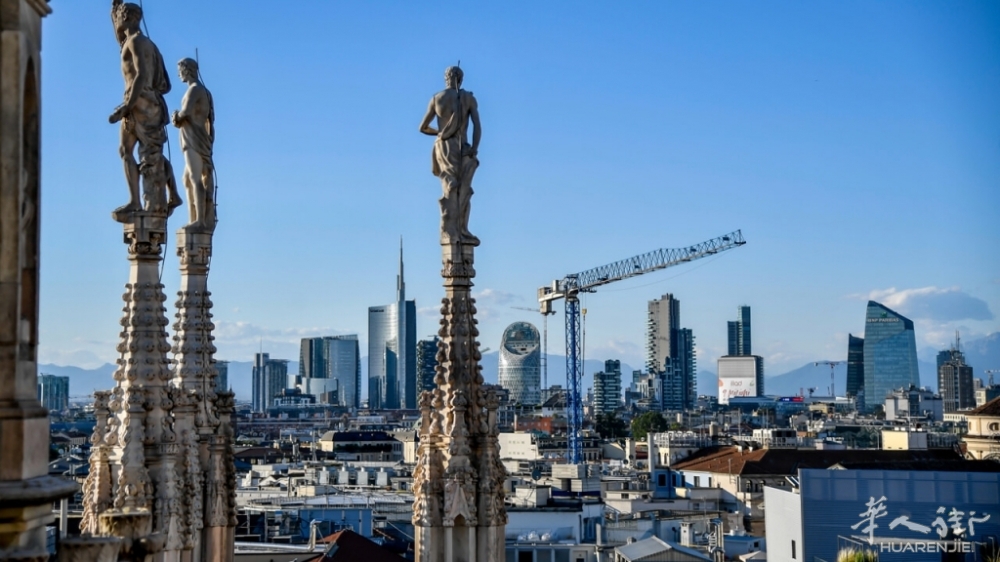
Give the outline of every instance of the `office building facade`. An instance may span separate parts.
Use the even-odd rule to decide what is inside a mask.
[[[680,327],[680,302],[668,293],[657,299],[648,302],[647,315],[647,372],[654,376],[661,409],[682,411],[694,407],[697,398],[696,387],[696,368],[695,339],[692,330]]]
[[[964,353],[960,352],[957,341],[955,346],[939,354],[937,377],[938,381],[938,392],[942,398],[944,413],[951,413],[961,410],[976,408],[975,391],[973,384],[973,369],[965,363]],[[941,361],[941,354],[947,354],[945,360]]]
[[[42,406],[51,411],[63,411],[69,409],[69,377],[46,374],[39,374],[37,380],[37,396]]]
[[[751,337],[751,314],[749,306],[743,305],[738,307],[736,321],[731,321],[727,323],[728,341],[728,356],[746,356],[752,354]]]
[[[417,372],[418,384],[418,392],[427,390],[430,391],[434,390],[436,386],[435,379],[438,362],[436,356],[438,349],[439,338],[435,335],[432,339],[422,340],[418,341],[416,351]]]
[[[357,334],[308,338],[301,339],[300,350],[299,373],[295,383],[303,393],[315,396],[320,404],[334,404],[351,408],[360,408],[360,363],[359,344]]]
[[[672,357],[673,346],[674,342],[673,333],[680,328],[680,302],[669,293],[664,295],[659,299],[655,299],[648,302],[647,330],[647,372],[656,373],[664,371],[667,358]]]
[[[864,393],[863,402],[858,404],[867,410],[882,404],[887,396],[894,390],[902,388],[919,387],[920,384],[913,322],[885,306],[874,301],[869,301],[867,306],[863,356],[864,356]]]
[[[848,341],[847,367],[846,384],[846,396],[849,398],[857,398],[863,393],[864,383],[864,339],[849,334]]]
[[[368,355],[369,377],[369,409],[417,409],[416,347],[416,310],[415,301],[405,299],[405,288],[402,245],[400,250],[399,273],[397,277],[397,301],[386,306],[369,307],[369,342]]]
[[[254,412],[266,413],[268,409],[274,405],[274,400],[281,395],[288,385],[288,360],[271,359],[268,352],[255,354],[252,376],[253,391],[252,396],[252,408]]]
[[[216,361],[215,365],[217,373],[216,384],[216,389],[219,391],[229,391],[228,372],[229,361]]]
[[[598,414],[615,412],[621,405],[622,390],[621,369],[621,360],[606,360],[604,370],[594,374],[594,411]]]
[[[536,405],[541,403],[541,348],[539,332],[535,326],[526,322],[514,322],[504,330],[500,344],[498,381],[499,385],[510,392],[510,399],[512,403],[526,405]]]

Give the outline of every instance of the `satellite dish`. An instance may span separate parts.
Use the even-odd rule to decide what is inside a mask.
[[[537,467],[534,467],[531,473],[531,476],[534,481],[537,481],[541,476],[541,472],[540,468],[536,466]]]

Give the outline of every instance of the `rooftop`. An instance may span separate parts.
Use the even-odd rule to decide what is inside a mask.
[[[702,449],[672,467],[676,470],[683,470],[745,475],[796,475],[799,468],[828,468],[837,464],[867,462],[915,463],[919,465],[930,462],[961,460],[961,456],[952,450],[944,449],[918,450],[865,450],[767,449],[741,450],[735,446],[717,446]]]

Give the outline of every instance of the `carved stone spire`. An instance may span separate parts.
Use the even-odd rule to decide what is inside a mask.
[[[111,392],[96,394],[95,410],[98,420],[92,440],[91,463],[93,467],[85,484],[83,527],[85,533],[122,537],[127,552],[139,547],[144,552],[180,550],[183,545],[184,520],[175,471],[178,447],[172,411],[177,394],[169,385],[174,372],[167,354],[170,350],[165,329],[168,323],[165,313],[163,286],[158,280],[166,228],[166,212],[135,211],[124,227],[130,265],[129,281],[126,285],[117,367],[114,374],[115,386]]]
[[[474,247],[470,244],[448,244],[443,247],[445,297],[442,301],[442,314],[434,391],[424,391],[420,396],[421,424],[417,466],[414,475],[415,500],[413,521],[416,529],[416,562],[448,562],[467,560],[490,562],[502,560],[504,551],[504,529],[507,520],[503,502],[505,471],[500,461],[496,427],[497,398],[494,393],[484,391],[481,371],[475,301],[470,294],[474,275]]]

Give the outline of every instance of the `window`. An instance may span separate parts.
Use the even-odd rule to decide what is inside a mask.
[[[994,422],[989,424],[988,429],[991,431],[1000,431],[1000,423],[996,422]]]
[[[699,476],[695,476],[694,479],[694,487],[700,487],[700,478]]]
[[[662,473],[659,473],[657,479],[657,485],[660,487],[664,487],[667,485],[666,478],[666,474]]]
[[[796,559],[796,544],[794,540],[792,540],[791,543],[791,555],[793,559]]]

